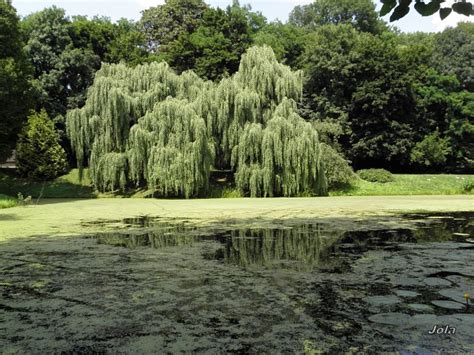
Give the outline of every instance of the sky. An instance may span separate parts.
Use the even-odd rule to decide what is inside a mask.
[[[68,16],[79,15],[86,15],[90,17],[95,15],[106,16],[115,21],[121,18],[125,18],[137,20],[141,17],[141,10],[164,3],[164,0],[13,0],[12,3],[16,8],[20,16],[25,16],[31,13],[53,5],[64,8]],[[474,22],[474,16],[468,17],[452,13],[448,18],[442,22],[437,14],[430,17],[423,17],[419,15],[413,10],[404,18],[394,23],[402,32],[414,32],[418,31],[429,32],[436,32],[441,31],[448,26],[455,26],[458,21],[469,21]],[[309,4],[313,0],[241,0],[240,4],[251,4],[253,11],[260,11],[267,19],[272,20],[278,19],[284,22],[295,5]],[[204,1],[214,7],[219,7],[224,8],[232,2],[232,0],[209,0]],[[378,9],[380,7],[380,0],[376,1]],[[449,0],[445,3],[453,2],[453,0]]]

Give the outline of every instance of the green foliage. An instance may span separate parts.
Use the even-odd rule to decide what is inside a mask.
[[[474,179],[472,178],[468,179],[466,179],[463,183],[462,187],[463,191],[468,193],[473,192],[474,192]]]
[[[97,197],[93,190],[90,179],[88,177],[88,171],[85,169],[82,180],[80,180],[78,169],[73,169],[67,174],[50,181],[35,181],[19,176],[16,172],[11,169],[0,169],[0,191],[10,196],[17,196],[19,191],[25,196],[31,196],[35,199],[40,198],[93,198]]]
[[[385,183],[370,182],[360,179],[354,182],[349,186],[345,186],[341,188],[330,190],[330,196],[378,196],[401,195],[456,195],[469,193],[462,189],[465,181],[473,178],[473,175],[456,175],[434,174],[394,174],[394,181]]]
[[[304,49],[306,36],[308,31],[305,29],[288,23],[284,24],[280,22],[273,22],[264,26],[254,37],[254,43],[259,46],[266,45],[270,46],[273,50],[278,60],[293,68],[299,67],[299,59]]]
[[[289,23],[301,27],[307,27],[313,29],[322,26],[332,24],[349,24],[359,31],[377,34],[383,32],[386,28],[385,24],[380,20],[375,9],[375,4],[370,0],[316,0],[310,4],[296,6],[289,15]]]
[[[450,5],[445,3],[445,0],[415,0],[414,7],[417,12],[423,16],[431,16],[439,12],[441,19],[444,19],[450,15],[453,11],[459,14],[470,16],[474,14],[474,10],[473,3],[465,0],[457,1]],[[381,17],[391,13],[390,20],[391,22],[396,21],[406,16],[410,11],[413,0],[380,0],[383,4],[380,13]]]
[[[472,92],[474,91],[474,61],[474,23],[459,23],[455,28],[448,28],[441,33],[437,34],[435,38],[435,51],[432,60],[433,67],[443,74],[455,74],[461,84],[462,88]]]
[[[67,109],[75,107],[83,103],[85,90],[92,82],[94,71],[100,67],[100,57],[88,48],[75,48],[70,32],[70,20],[65,15],[65,11],[54,6],[28,16],[22,22],[23,31],[27,37],[25,50],[30,61],[34,68],[34,83],[37,93],[37,107],[44,107],[50,116],[54,118],[59,115],[64,115]]]
[[[388,171],[384,169],[364,169],[358,171],[357,174],[360,178],[366,181],[373,182],[382,183],[386,183],[394,181],[394,176]]]
[[[144,180],[151,186],[158,188],[164,196],[177,195],[188,197],[205,188],[212,158],[212,151],[208,139],[204,120],[200,117],[196,117],[190,102],[204,87],[205,83],[191,73],[184,73],[181,77],[174,74],[165,63],[154,63],[131,68],[121,65],[105,65],[97,74],[95,83],[88,92],[88,99],[84,108],[70,111],[67,116],[68,133],[80,167],[89,158],[90,173],[94,185],[101,191],[110,191],[118,188],[123,190],[131,180],[139,183]],[[165,100],[168,95],[176,98],[176,100]]]
[[[276,109],[272,117],[267,123],[265,129],[261,124],[253,123],[247,123],[238,144],[233,151],[233,166],[237,166],[236,177],[236,186],[243,191],[249,191],[252,197],[265,196],[293,196],[308,192],[325,193],[327,187],[321,162],[321,152],[318,142],[318,135],[311,125],[300,118],[296,113],[296,108],[293,101],[285,99]]]
[[[344,133],[342,125],[338,121],[334,120],[312,120],[311,123],[318,133],[320,142],[324,143],[336,149],[336,150],[340,150],[339,139]]]
[[[164,4],[149,8],[142,13],[142,17],[139,24],[147,40],[149,49],[154,52],[161,51],[166,51],[166,47],[171,43],[178,39],[182,35],[193,32],[198,27],[202,20],[202,14],[209,7],[201,0],[166,0]]]
[[[1,0],[0,3],[0,162],[9,158],[16,143],[17,137],[23,123],[26,119],[28,111],[31,107],[30,97],[30,85],[28,81],[31,70],[27,63],[22,46],[21,36],[19,28],[19,19],[15,10],[9,1]]]
[[[95,72],[100,68],[102,62],[116,62],[125,61],[131,64],[136,64],[149,60],[144,35],[139,32],[135,23],[125,20],[121,20],[115,24],[111,23],[109,19],[96,17],[90,20],[82,16],[77,16],[71,19],[65,15],[65,10],[53,6],[27,16],[22,22],[22,27],[27,39],[25,49],[28,57],[35,70],[35,79],[34,83],[37,93],[37,107],[44,107],[50,116],[56,120],[58,116],[64,116],[67,110],[82,106],[85,101],[87,88],[92,84]],[[57,128],[64,131],[63,125],[59,124]]]
[[[40,113],[33,113],[28,118],[28,122],[25,126],[19,138],[17,146],[17,163],[19,172],[23,175],[31,179],[40,180],[50,180],[64,173],[67,169],[66,155],[63,149],[59,144],[59,136],[54,129],[54,124],[43,109]]]
[[[388,32],[381,36],[358,32],[349,25],[329,25],[318,28],[310,38],[303,55],[303,67],[307,76],[305,87],[305,109],[312,113],[309,118],[332,121],[336,120],[342,125],[344,134],[341,138],[343,151],[356,166],[381,166],[395,162],[401,165],[407,163],[407,156],[412,145],[415,105],[406,63],[402,60],[396,44],[396,37]]]
[[[148,151],[149,156],[146,168],[145,178],[152,189],[158,189],[165,196],[173,195],[189,197],[197,195],[201,189],[207,190],[210,168],[213,161],[212,151],[213,147],[208,140],[205,120],[197,115],[192,104],[185,100],[171,98],[156,104],[151,112],[145,115],[132,129],[129,142],[131,149],[130,153],[135,159],[131,160],[131,171],[136,177],[140,176],[142,164],[140,157],[144,150]]]
[[[117,63],[124,62],[132,66],[155,60],[157,59],[148,52],[147,44],[145,34],[140,32],[138,24],[132,21],[124,19],[121,19],[114,24],[114,38],[108,45],[107,52],[103,61],[110,63]]]
[[[199,24],[194,30],[181,33],[178,38],[159,50],[160,56],[179,72],[192,69],[201,77],[216,80],[234,73],[238,70],[241,55],[252,45],[252,37],[264,23],[264,19],[257,14],[251,12],[250,7],[241,7],[237,1],[224,10],[211,8],[204,10]]]
[[[474,94],[461,89],[459,82],[454,75],[441,75],[433,69],[417,70],[417,77],[413,79],[417,105],[417,114],[421,122],[416,129],[417,136],[416,141],[428,140],[424,143],[432,142],[433,150],[437,139],[433,138],[427,139],[431,135],[441,134],[444,138],[445,143],[437,146],[441,149],[445,144],[450,146],[445,148],[446,154],[440,154],[446,157],[445,161],[441,161],[446,168],[473,168],[474,152],[474,125],[472,121],[474,114]],[[419,150],[417,156],[423,160],[422,155]],[[424,164],[428,166],[437,164]],[[429,148],[425,145],[425,150]]]
[[[242,58],[238,73],[216,84],[204,81],[191,72],[185,72],[179,76],[173,73],[165,63],[145,65],[129,68],[123,65],[106,65],[97,73],[94,85],[90,88],[85,107],[70,111],[67,116],[68,133],[80,167],[88,160],[93,183],[101,191],[124,189],[129,183],[146,184],[164,196],[195,196],[207,189],[211,165],[226,169],[233,168],[236,174],[237,189],[255,196],[271,196],[276,195],[293,196],[305,192],[324,194],[326,190],[324,172],[320,164],[321,153],[316,130],[296,113],[296,102],[302,95],[302,72],[294,72],[277,61],[270,47],[252,47]]]
[[[13,207],[17,206],[17,201],[13,198],[9,196],[2,194],[0,194],[0,209],[10,208]]]
[[[446,162],[448,156],[451,151],[451,148],[447,139],[440,137],[439,133],[440,132],[436,131],[424,137],[422,141],[417,143],[413,149],[411,153],[411,161],[417,164],[427,166],[434,166],[442,164]]]
[[[329,189],[335,188],[343,186],[350,185],[356,179],[356,175],[350,165],[350,163],[333,148],[327,144],[321,143],[321,149],[322,153],[321,155],[322,163],[324,167],[328,185]]]
[[[81,16],[74,16],[69,24],[69,33],[74,47],[90,50],[99,57],[102,62],[117,63],[123,61],[131,65],[141,64],[151,59],[147,51],[145,35],[139,31],[139,27],[137,23],[126,19],[121,19],[113,24],[108,17],[93,17],[90,21],[87,17]]]

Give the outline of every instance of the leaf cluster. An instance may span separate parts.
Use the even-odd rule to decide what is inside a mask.
[[[414,2],[414,7],[417,12],[423,16],[431,16],[438,12],[442,20],[448,17],[451,13],[455,12],[468,17],[474,15],[474,8],[472,2],[464,0],[458,0],[450,6],[445,5],[446,0],[381,0],[383,5],[380,11],[380,16],[385,16],[391,13],[390,22],[396,21],[406,16],[410,12],[411,6]]]

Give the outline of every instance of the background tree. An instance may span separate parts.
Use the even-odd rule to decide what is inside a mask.
[[[406,65],[402,60],[397,47],[395,35],[388,33],[381,36],[358,32],[351,25],[327,25],[319,28],[309,40],[303,56],[303,67],[307,76],[305,88],[305,103],[310,112],[306,116],[311,119],[335,120],[343,125],[344,133],[340,140],[344,151],[356,167],[376,166],[396,168],[408,163],[415,118],[413,113],[415,104]]]
[[[284,24],[278,21],[267,24],[254,35],[254,45],[269,45],[273,50],[278,60],[293,68],[298,68],[300,64],[299,61],[301,54],[303,53],[307,35],[309,31],[301,27],[290,24]]]
[[[16,146],[17,135],[21,128],[31,104],[30,99],[30,85],[28,80],[31,73],[31,69],[28,65],[23,51],[18,17],[15,10],[9,1],[0,0],[0,162],[10,157],[12,149]]]
[[[46,112],[43,110],[39,113],[33,113],[28,117],[28,121],[20,135],[17,146],[17,159],[18,171],[24,176],[34,180],[50,180],[67,172],[67,164],[65,152],[59,143],[59,136],[54,127],[54,123],[49,118]]]
[[[289,15],[289,23],[300,27],[306,27],[314,29],[320,26],[331,24],[350,24],[359,31],[373,33],[381,33],[386,27],[379,17],[375,9],[375,4],[370,0],[315,0],[312,4],[296,6]]]
[[[114,63],[124,62],[131,66],[157,60],[157,57],[148,52],[146,38],[145,34],[140,31],[140,27],[136,22],[125,19],[121,19],[114,24],[114,37],[108,46],[106,55],[102,60],[103,62]]]
[[[462,87],[470,91],[474,91],[474,23],[459,23],[455,28],[448,28],[435,36],[435,49],[432,62],[433,66],[440,72],[446,74],[455,74],[460,82]]]
[[[25,48],[28,57],[34,68],[34,85],[38,92],[37,107],[44,107],[48,113],[53,119],[66,113],[67,109],[76,107],[84,103],[85,91],[92,82],[94,73],[100,66],[100,57],[86,46],[82,48],[75,47],[71,32],[70,20],[65,15],[64,10],[52,7],[28,16],[22,23],[23,28],[28,39]],[[78,43],[80,38],[75,38]],[[99,43],[95,47],[100,48]]]
[[[194,32],[201,22],[203,12],[209,7],[203,0],[166,0],[165,4],[150,8],[143,11],[140,25],[148,43],[149,49],[153,52],[166,51],[166,46],[179,38],[181,35]]]
[[[201,21],[194,32],[184,32],[173,42],[168,43],[165,50],[160,56],[179,72],[192,69],[200,76],[213,80],[219,79],[226,75],[230,75],[237,72],[241,55],[252,45],[254,36],[265,23],[265,19],[260,15],[252,12],[250,7],[241,6],[235,0],[226,10],[209,8],[203,12]]]

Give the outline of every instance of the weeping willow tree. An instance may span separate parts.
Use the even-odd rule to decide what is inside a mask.
[[[251,196],[293,196],[306,192],[315,192],[324,194],[327,189],[325,176],[321,161],[321,152],[317,133],[310,124],[297,115],[295,101],[285,98],[275,110],[272,117],[265,126],[259,123],[246,124],[239,142],[233,150],[232,163],[236,170],[236,181],[239,188],[244,191],[250,191]]]
[[[296,102],[302,97],[302,73],[293,71],[277,61],[271,47],[252,47],[243,55],[238,73],[217,83],[202,80],[190,71],[177,76],[165,63],[153,63],[130,68],[123,65],[105,65],[96,75],[94,83],[88,92],[86,103],[83,108],[70,111],[67,115],[67,128],[80,169],[88,163],[92,181],[99,190],[106,191],[122,189],[131,184],[141,184],[157,190],[164,196],[192,196],[207,189],[211,166],[220,169],[234,169],[236,177],[237,187],[252,196],[293,196],[305,192],[313,194],[326,194],[326,186],[317,132],[296,113]]]
[[[242,57],[239,70],[234,76],[223,80],[197,101],[197,111],[206,120],[208,135],[212,137],[216,153],[215,166],[222,169],[234,169],[237,186],[244,194],[248,193],[252,196],[293,196],[304,193],[323,195],[327,193],[327,185],[321,161],[321,152],[317,132],[296,113],[296,102],[302,98],[302,71],[294,72],[288,67],[278,62],[270,47],[252,47]]]
[[[193,102],[211,85],[198,78],[194,73],[186,72],[179,76],[172,71],[166,63],[154,63],[130,68],[124,65],[105,65],[96,75],[94,82],[88,92],[86,103],[83,108],[70,111],[67,115],[67,129],[80,169],[87,163],[93,183],[101,191],[123,190],[129,183],[139,184],[143,182],[152,188],[159,190],[164,196],[174,195],[187,197],[196,194],[208,184],[210,167],[213,161],[213,148],[208,137],[204,119],[195,112]]]
[[[156,104],[153,110],[140,119],[137,124],[133,126],[130,132],[129,149],[130,177],[137,182],[144,178],[152,189],[159,189],[165,196],[172,195],[189,197],[198,193],[201,188],[206,188],[209,180],[210,167],[213,161],[213,147],[208,138],[204,120],[196,114],[191,104],[184,100],[170,98]]]

